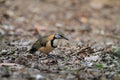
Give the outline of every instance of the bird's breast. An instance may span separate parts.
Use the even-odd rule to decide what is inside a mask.
[[[54,49],[51,45],[51,41],[48,41],[48,42],[45,47],[43,47],[39,48],[39,50],[40,52],[48,54],[50,52]]]

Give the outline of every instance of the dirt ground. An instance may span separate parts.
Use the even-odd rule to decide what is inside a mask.
[[[120,0],[0,0],[0,80],[120,80]],[[37,52],[34,56],[28,52],[34,42],[38,39],[40,35],[44,36],[45,35],[53,34],[54,33],[61,33],[65,35],[69,40],[69,41],[62,40],[57,48],[49,53],[56,58],[49,58],[43,59],[44,55]]]

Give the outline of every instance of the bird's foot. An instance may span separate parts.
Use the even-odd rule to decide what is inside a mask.
[[[48,53],[47,58],[53,58],[54,60],[55,56],[56,55],[49,54]]]

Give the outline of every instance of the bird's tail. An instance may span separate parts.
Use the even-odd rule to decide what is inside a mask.
[[[36,51],[36,49],[34,48],[32,48],[28,51],[32,54],[34,54]]]

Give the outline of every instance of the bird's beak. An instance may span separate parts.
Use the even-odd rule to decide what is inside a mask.
[[[62,38],[66,40],[70,40],[69,39],[63,36]]]

